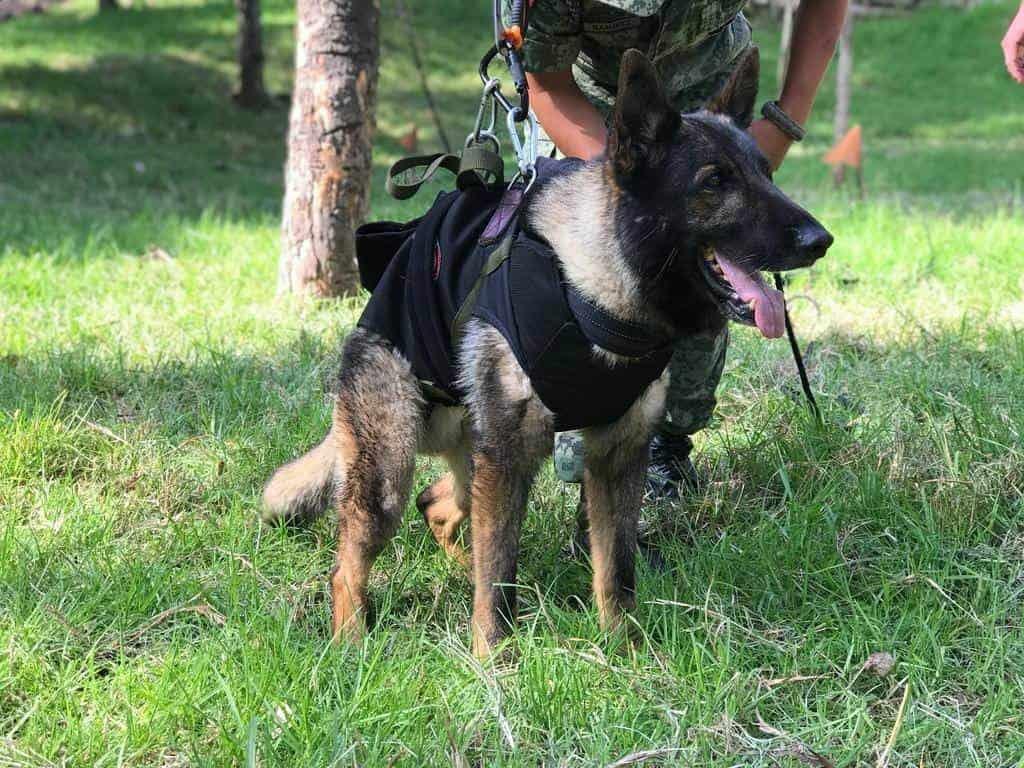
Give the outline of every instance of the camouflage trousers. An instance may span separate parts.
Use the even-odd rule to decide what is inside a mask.
[[[720,333],[711,333],[685,338],[677,344],[669,364],[670,378],[666,401],[666,414],[660,429],[664,433],[672,436],[691,435],[706,426],[712,415],[717,401],[715,393],[723,371],[728,343],[728,330],[726,326]],[[584,448],[581,431],[556,433],[553,456],[556,475],[565,482],[582,482]]]

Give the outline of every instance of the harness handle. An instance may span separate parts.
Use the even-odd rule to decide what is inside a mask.
[[[406,157],[397,161],[390,167],[386,179],[386,190],[394,199],[403,200],[411,197],[440,170],[448,171],[456,177],[456,187],[461,191],[474,187],[480,187],[503,183],[504,170],[501,157],[483,146],[475,145],[466,148],[460,156],[448,153]]]

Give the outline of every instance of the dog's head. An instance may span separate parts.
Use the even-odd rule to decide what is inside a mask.
[[[639,274],[657,282],[657,293],[668,298],[675,287],[688,296],[697,283],[704,300],[713,302],[727,318],[757,326],[764,336],[775,338],[785,330],[782,295],[766,284],[761,271],[782,271],[808,266],[823,256],[834,239],[817,220],[790,199],[772,182],[770,166],[745,129],[751,124],[758,84],[759,58],[755,48],[742,58],[727,83],[702,112],[681,115],[671,109],[652,63],[638,51],[629,51],[623,56],[615,113],[610,133],[607,160],[614,184],[630,202],[617,206],[619,228],[633,244],[659,243],[658,248],[638,247],[632,259]]]

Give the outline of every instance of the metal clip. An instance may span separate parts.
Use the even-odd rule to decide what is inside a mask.
[[[507,128],[511,138],[519,169],[519,176],[530,177],[528,183],[531,184],[536,175],[535,165],[537,156],[538,138],[538,126],[536,118],[532,112],[528,112],[524,125],[524,138],[520,139],[516,124],[516,115],[514,111],[509,111],[506,117]]]
[[[464,146],[468,147],[475,144],[490,143],[496,153],[500,154],[500,142],[495,132],[497,107],[494,93],[500,89],[500,79],[492,78],[485,83],[473,130],[466,138]],[[489,102],[490,108],[490,114],[487,128],[483,127],[485,112]]]

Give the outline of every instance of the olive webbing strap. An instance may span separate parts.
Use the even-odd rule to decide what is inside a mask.
[[[442,168],[456,176],[456,186],[460,191],[477,186],[485,186],[503,183],[503,159],[496,153],[479,145],[471,145],[464,150],[461,156],[449,153],[438,153],[430,155],[411,156],[400,159],[391,166],[386,176],[386,190],[394,199],[403,200],[411,197]],[[408,179],[400,182],[401,177]]]
[[[457,349],[462,335],[475,307],[479,293],[487,276],[496,271],[511,254],[511,247],[517,231],[517,226],[513,223],[508,228],[508,232],[488,258],[453,320],[451,328],[452,349]]]
[[[456,175],[459,171],[459,157],[453,154],[437,153],[432,155],[411,156],[400,159],[391,166],[388,172],[386,180],[386,189],[391,196],[399,200],[407,199],[413,196],[423,184],[431,179],[439,169],[444,169]],[[399,176],[411,173],[413,180],[405,182],[398,182]],[[420,169],[422,173],[414,173]]]
[[[498,153],[479,144],[473,144],[465,148],[462,153],[456,183],[458,189],[463,190],[471,186],[489,186],[503,183],[504,161]]]

